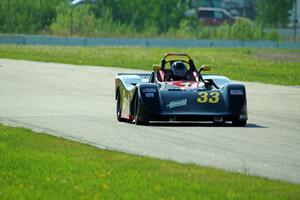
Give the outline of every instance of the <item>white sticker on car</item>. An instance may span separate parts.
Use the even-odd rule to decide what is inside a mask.
[[[231,90],[229,91],[230,95],[243,95],[244,94],[243,90]]]
[[[154,88],[146,88],[142,90],[144,93],[155,93],[156,91],[156,89]]]
[[[154,98],[154,93],[146,93],[146,97],[149,98]]]
[[[180,100],[172,101],[166,106],[171,109],[172,108],[186,106],[187,104],[187,99],[184,99]]]

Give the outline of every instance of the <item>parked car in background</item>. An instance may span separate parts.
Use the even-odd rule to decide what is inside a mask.
[[[201,7],[196,10],[197,17],[200,21],[202,23],[205,25],[213,26],[217,26],[221,25],[225,23],[229,24],[233,24],[235,22],[235,18],[229,13],[226,10],[218,8],[202,7]]]

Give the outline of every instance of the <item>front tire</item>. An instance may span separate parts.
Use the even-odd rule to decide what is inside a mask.
[[[139,114],[138,115],[139,111],[139,101],[138,97],[136,97],[134,105],[134,111],[135,117],[134,121],[135,119],[135,124],[138,125],[149,125],[149,121],[141,120]]]

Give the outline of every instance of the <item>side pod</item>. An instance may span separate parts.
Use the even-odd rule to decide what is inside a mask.
[[[159,115],[161,111],[161,101],[159,91],[157,85],[153,83],[142,83],[137,85],[137,90],[138,109],[138,113],[135,114],[141,119],[146,120],[150,117],[154,117],[152,116]]]
[[[237,113],[238,115],[242,115],[246,116],[246,121],[247,119],[247,106],[246,91],[245,86],[241,84],[229,83],[230,84],[226,84],[223,89],[223,95],[226,96],[227,96],[227,105],[229,110],[233,113]]]

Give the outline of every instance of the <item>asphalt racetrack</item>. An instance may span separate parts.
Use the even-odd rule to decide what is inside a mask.
[[[249,119],[247,127],[241,128],[233,127],[229,124],[224,127],[215,127],[209,123],[175,124],[177,123],[158,124],[147,126],[137,126],[133,124],[117,122],[115,115],[114,84],[114,78],[117,72],[135,72],[127,69],[101,67],[79,66],[0,59],[0,123],[31,128],[37,131],[43,131],[54,135],[84,142],[99,147],[165,159],[175,160],[181,162],[190,162],[225,169],[231,171],[237,171],[277,179],[300,183],[300,88],[269,85],[256,83],[246,83]]]

